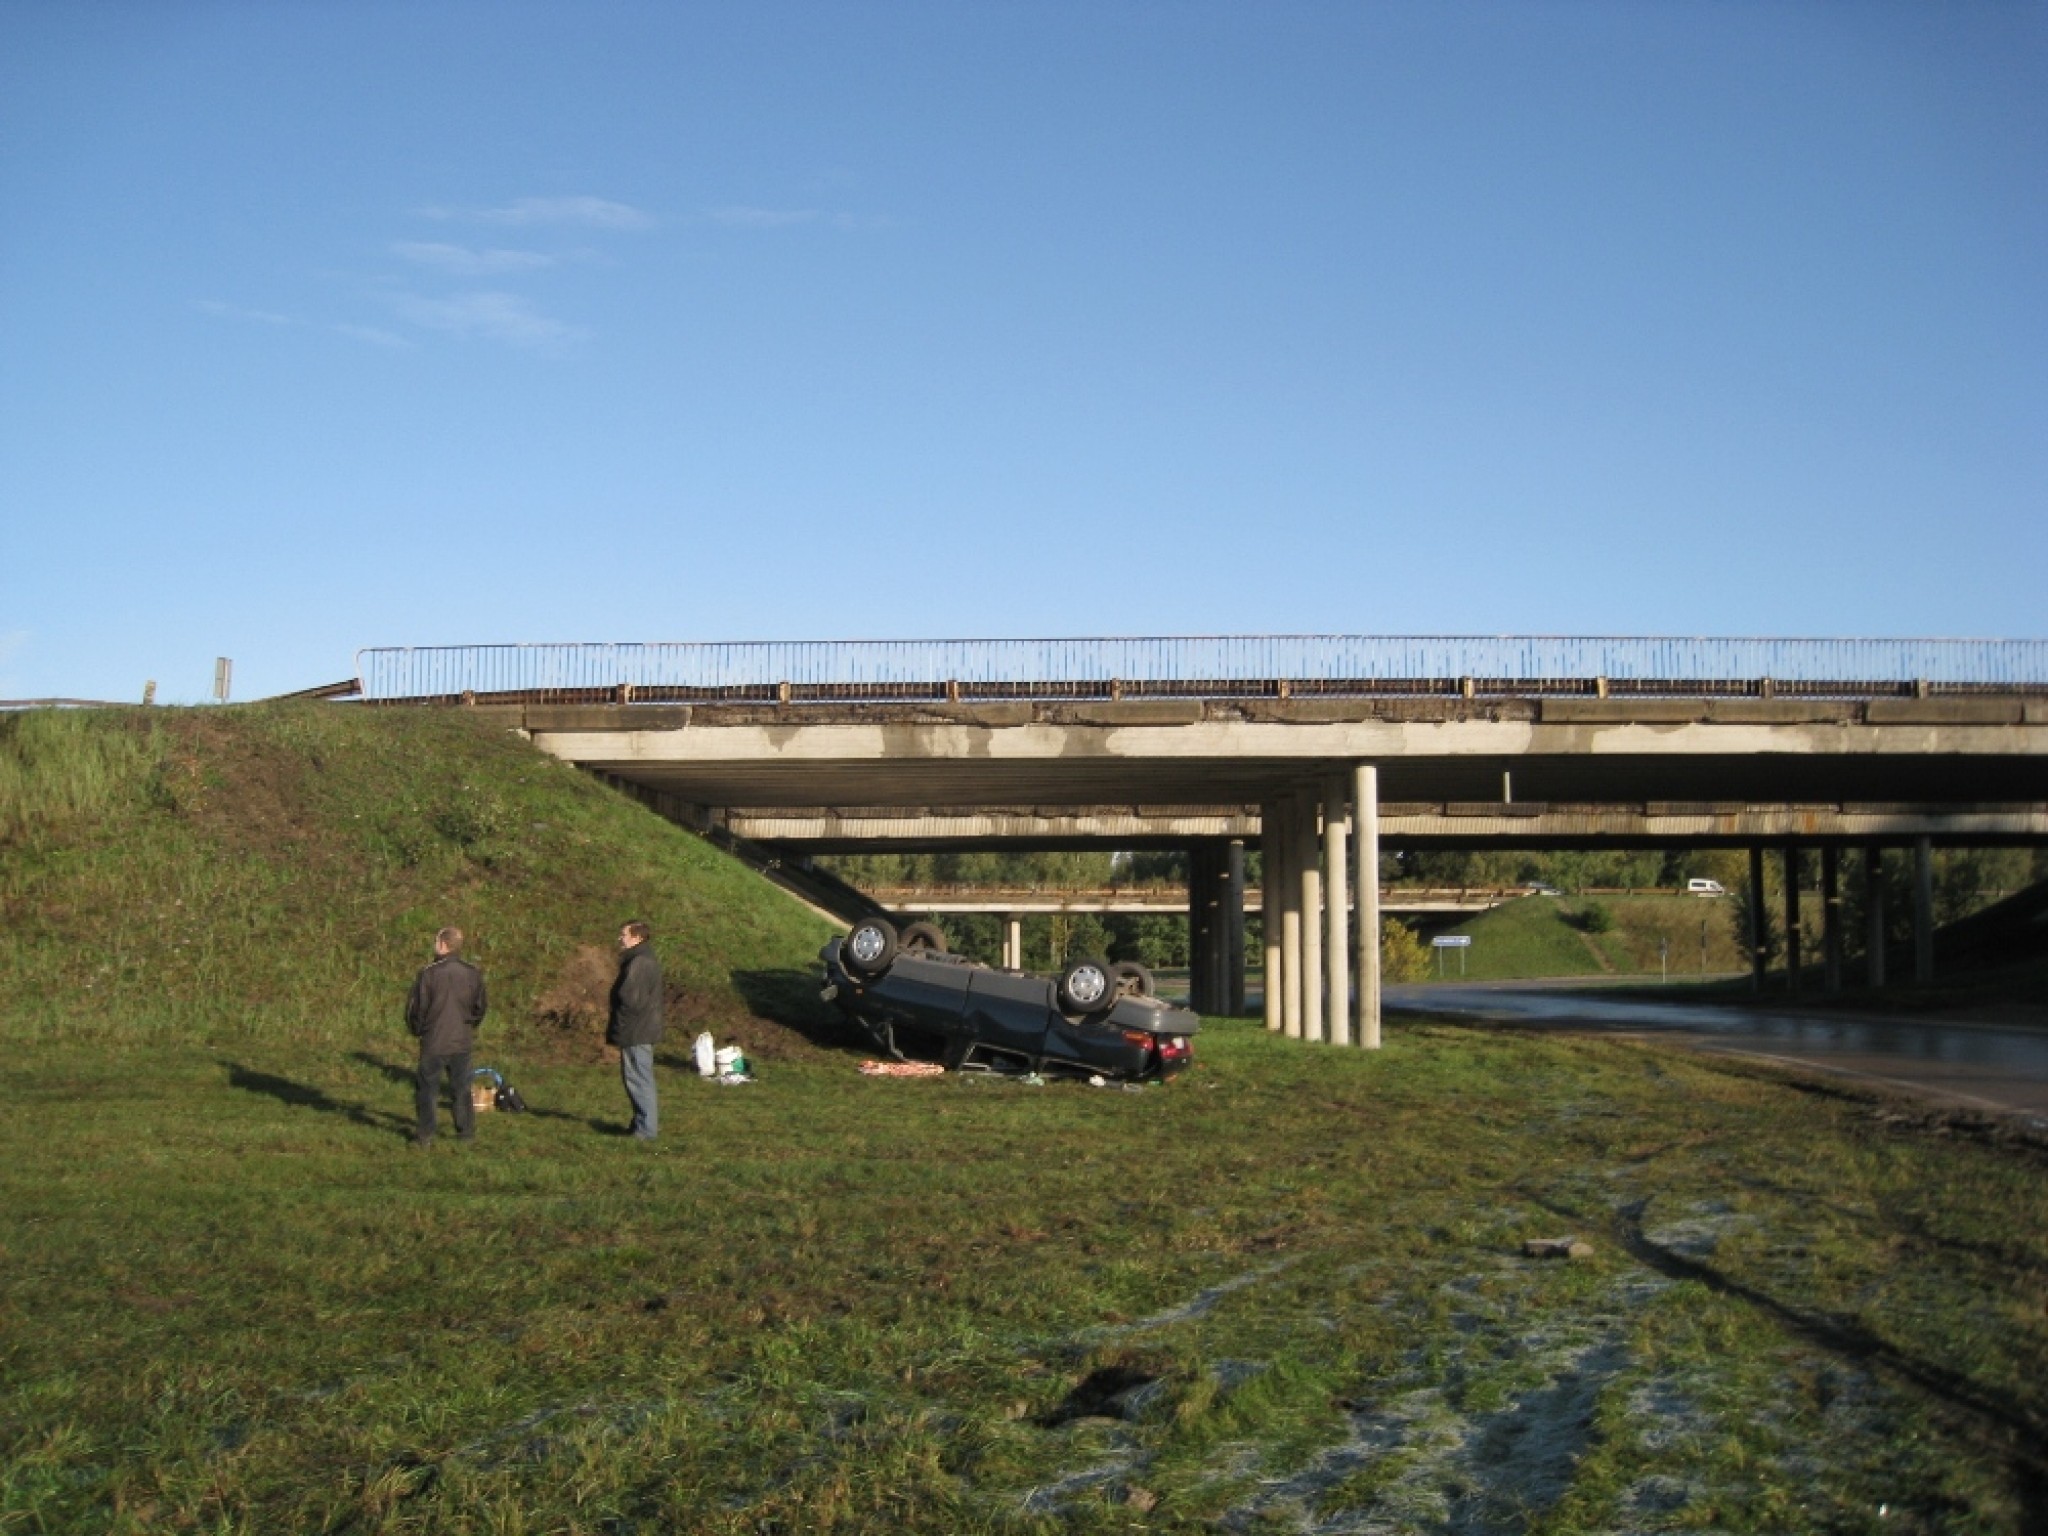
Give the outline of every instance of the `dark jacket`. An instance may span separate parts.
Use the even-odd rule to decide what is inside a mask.
[[[660,965],[650,941],[646,940],[622,952],[618,972],[611,993],[607,1043],[620,1047],[658,1044],[663,1034],[664,985]]]
[[[479,968],[456,955],[441,956],[419,972],[407,1001],[406,1024],[420,1040],[422,1054],[437,1056],[466,1054],[473,1048],[475,1028],[485,1016],[487,1005],[485,982]]]

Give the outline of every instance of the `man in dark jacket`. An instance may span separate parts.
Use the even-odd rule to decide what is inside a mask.
[[[475,1030],[488,1009],[484,979],[479,969],[459,956],[464,936],[459,928],[445,927],[437,933],[434,946],[436,959],[418,973],[407,1002],[406,1021],[421,1045],[416,1084],[416,1145],[430,1146],[436,1133],[436,1104],[442,1075],[449,1077],[457,1137],[465,1142],[474,1138],[474,1109],[469,1082]]]
[[[637,1139],[654,1140],[658,1129],[658,1107],[653,1065],[654,1046],[662,1039],[664,988],[659,961],[649,940],[651,931],[645,922],[633,921],[622,926],[619,940],[621,953],[618,971],[611,993],[607,1042],[620,1050],[622,1080],[633,1113],[629,1133]]]

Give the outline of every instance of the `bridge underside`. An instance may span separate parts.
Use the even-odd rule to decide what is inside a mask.
[[[1639,699],[1203,701],[930,706],[524,706],[512,716],[544,749],[599,772],[692,819],[715,815],[746,835],[823,853],[885,842],[901,846],[1154,847],[1257,835],[1262,811],[1365,761],[1376,765],[1384,839],[1412,846],[1597,847],[1920,838],[1976,843],[2048,841],[2048,699],[1987,697],[1966,699],[1787,700]]]
[[[1645,806],[1382,802],[1380,840],[1389,847],[1436,850],[1737,848],[1794,841],[1806,845],[1904,844],[1926,836],[1938,845],[1984,847],[2048,844],[2048,811],[2037,805],[1838,805],[1650,804]],[[901,853],[976,850],[1051,851],[1095,849],[1170,850],[1205,841],[1256,840],[1263,830],[1259,806],[991,807],[963,811],[931,807],[757,807],[723,812],[719,818],[736,835],[798,854],[850,854],[886,846]],[[673,799],[664,808],[677,820],[700,825],[714,815],[710,807]]]

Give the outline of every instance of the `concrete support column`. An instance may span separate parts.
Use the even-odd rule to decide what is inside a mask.
[[[1204,1005],[1201,1011],[1210,1014],[1221,1014],[1227,1011],[1227,953],[1224,940],[1227,873],[1224,847],[1212,843],[1202,845],[1198,851],[1202,877],[1203,940],[1202,970]]]
[[[1302,961],[1303,953],[1299,823],[1300,815],[1296,800],[1291,795],[1282,804],[1284,885],[1282,889],[1283,925],[1282,981],[1283,985],[1283,1033],[1289,1038],[1302,1039],[1304,997]]]
[[[1301,791],[1298,804],[1301,914],[1302,1039],[1318,1043],[1326,1040],[1323,986],[1324,982],[1322,952],[1325,922],[1322,875],[1319,853],[1318,800],[1314,790]]]
[[[1187,849],[1187,865],[1189,981],[1189,1007],[1198,1014],[1214,1011],[1210,988],[1212,962],[1210,910],[1211,884],[1210,860],[1206,846],[1198,844]]]
[[[1021,970],[1023,966],[1022,937],[1022,922],[1020,916],[1010,914],[1005,917],[1004,964],[1005,969]]]
[[[1379,865],[1379,832],[1376,766],[1358,765],[1352,775],[1354,885],[1357,893],[1357,913],[1353,933],[1358,1046],[1365,1049],[1381,1048]]]
[[[1832,994],[1842,991],[1842,960],[1841,899],[1839,885],[1839,850],[1834,844],[1824,845],[1821,851],[1822,938],[1825,991]]]
[[[1325,896],[1327,919],[1324,952],[1328,996],[1327,1033],[1332,1045],[1348,1046],[1353,1042],[1350,992],[1350,968],[1351,962],[1348,848],[1347,786],[1341,774],[1326,778],[1323,789]]]
[[[1797,993],[1800,989],[1800,974],[1802,959],[1798,850],[1795,845],[1787,844],[1783,850],[1787,985],[1788,992]]]
[[[1246,971],[1245,954],[1246,932],[1246,866],[1245,847],[1242,840],[1233,840],[1226,846],[1224,864],[1224,901],[1221,930],[1225,975],[1222,1010],[1232,1017],[1242,1017],[1246,1010]]]
[[[1280,807],[1273,802],[1261,807],[1261,861],[1262,865],[1261,908],[1263,952],[1263,1009],[1265,1025],[1269,1031],[1281,1031],[1284,1021],[1283,924],[1281,892],[1285,890],[1284,832]]]
[[[1934,955],[1933,883],[1930,837],[1922,836],[1914,841],[1914,945],[1916,982],[1924,984],[1933,981],[1935,972]]]
[[[1874,844],[1865,849],[1864,866],[1866,921],[1867,981],[1871,987],[1882,987],[1886,982],[1886,962],[1887,922],[1882,848]]]
[[[1762,948],[1763,920],[1765,911],[1764,854],[1760,845],[1749,848],[1749,945],[1752,956],[1752,990],[1761,992],[1767,968],[1767,960]]]

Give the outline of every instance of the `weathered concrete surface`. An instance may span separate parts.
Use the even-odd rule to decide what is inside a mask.
[[[1476,846],[1529,848],[1714,846],[1737,847],[1760,841],[1904,842],[1925,834],[1948,844],[1975,846],[2048,842],[2048,806],[1782,806],[1486,805],[1458,802],[1447,805],[1395,804],[1381,807],[1380,835],[1395,845],[1428,848]],[[984,810],[919,807],[760,807],[730,812],[726,821],[733,831],[754,841],[785,843],[818,852],[847,851],[882,841],[908,849],[1006,845],[1041,847],[1180,847],[1202,840],[1258,837],[1262,826],[1256,807],[1102,806],[1076,808],[996,806]]]

